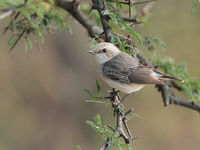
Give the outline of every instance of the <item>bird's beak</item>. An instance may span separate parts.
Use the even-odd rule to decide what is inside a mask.
[[[97,52],[94,50],[89,50],[88,53],[96,54],[95,53]]]

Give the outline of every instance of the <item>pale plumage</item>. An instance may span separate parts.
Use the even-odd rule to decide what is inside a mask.
[[[90,53],[94,54],[96,59],[98,70],[98,72],[100,76],[108,85],[121,91],[129,94],[135,91],[137,91],[144,87],[145,84],[163,84],[163,81],[171,79],[181,81],[182,83],[182,80],[177,79],[173,77],[162,74],[164,73],[159,72],[153,68],[140,63],[137,59],[121,51],[111,43],[104,42],[96,45],[93,50],[87,51]]]

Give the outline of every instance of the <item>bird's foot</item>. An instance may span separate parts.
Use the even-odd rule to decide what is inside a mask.
[[[110,92],[111,98],[111,102],[112,100],[114,103],[115,100],[116,95],[118,100],[119,98],[120,100],[120,97],[118,93],[121,91],[117,90],[117,91],[114,90]]]

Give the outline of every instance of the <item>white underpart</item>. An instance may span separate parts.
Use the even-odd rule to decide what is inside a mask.
[[[129,94],[133,92],[135,92],[140,90],[146,85],[142,84],[130,83],[131,84],[121,83],[116,81],[110,80],[112,79],[103,78],[103,79],[107,84],[113,88],[115,88],[122,92]]]

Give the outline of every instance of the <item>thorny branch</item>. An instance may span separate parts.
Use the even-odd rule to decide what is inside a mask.
[[[60,7],[64,9],[74,17],[88,32],[90,37],[95,37],[95,35],[100,35],[103,31],[102,29],[97,26],[96,26],[93,24],[87,19],[83,16],[79,10],[79,2],[77,0],[71,1],[73,2],[69,1],[71,2],[60,0],[54,0],[56,6]]]
[[[55,0],[55,4],[60,7],[64,9],[72,15],[88,32],[90,37],[95,37],[95,35],[102,35],[100,36],[105,35],[102,37],[106,40],[104,41],[110,42],[112,34],[117,35],[121,40],[130,42],[131,38],[123,36],[116,33],[111,33],[111,28],[110,28],[108,23],[109,19],[109,15],[104,15],[104,11],[107,9],[105,1],[103,0],[103,5],[100,5],[99,0],[92,0],[93,4],[92,9],[96,9],[98,11],[101,21],[103,29],[103,31],[100,27],[96,26],[87,19],[82,15],[78,8],[79,4],[78,0],[75,0],[71,2],[67,2],[62,0]],[[182,99],[177,97],[169,88],[169,84],[166,83],[165,85],[156,85],[156,86],[161,93],[163,98],[164,106],[168,106],[169,104],[173,104],[189,108],[198,111],[200,114],[200,106],[194,103],[195,102],[186,101]],[[124,114],[120,113],[119,108],[116,112],[117,125],[116,126],[113,130],[118,133],[119,133],[119,137],[123,138],[126,144],[128,144],[136,138],[132,137],[127,124],[126,121],[126,117],[131,111]],[[133,19],[132,17],[131,10],[131,6],[133,5],[151,2],[156,0],[148,0],[136,3],[132,3],[132,1],[130,0],[126,2],[121,2],[119,3],[125,4],[129,6],[129,18],[124,18],[125,21],[130,22],[137,22],[137,19]],[[119,100],[119,96],[117,96],[117,92],[113,89],[111,93],[111,101],[113,109],[117,105]],[[143,63],[149,66],[153,67],[153,65],[146,59],[141,56],[141,55],[137,54],[138,59]],[[107,139],[98,150],[103,150],[107,149],[108,145],[109,139]],[[123,124],[128,134],[128,137],[125,133],[123,129]],[[117,104],[115,104],[116,102],[117,100]],[[176,86],[173,87],[176,88]]]
[[[17,9],[25,6],[25,4],[21,4],[21,5],[14,7],[13,7],[6,9],[0,9],[0,12],[4,12],[1,14],[0,15],[0,20],[5,18],[13,14],[15,11]]]
[[[114,133],[118,133],[118,138],[121,137],[122,137],[124,141],[126,144],[130,144],[133,140],[137,139],[139,137],[133,137],[130,132],[129,128],[127,124],[127,117],[133,110],[131,109],[128,111],[124,113],[122,113],[120,112],[120,108],[116,110],[116,126],[117,127],[113,128],[109,126],[114,132]],[[115,112],[115,109],[118,104],[120,99],[119,100],[118,92],[120,91],[115,91],[114,88],[112,92],[110,92],[110,101],[112,104],[112,106]],[[105,150],[108,146],[109,139],[107,139],[100,147],[98,150]],[[126,134],[123,128],[123,124],[124,126],[126,131],[128,135],[128,137]]]
[[[93,4],[92,8],[97,10],[100,16],[101,21],[103,28],[103,33],[101,34],[105,34],[105,40],[106,42],[110,42],[111,40],[111,29],[108,23],[109,20],[109,16],[108,15],[104,15],[105,9],[106,11],[106,5],[104,0],[103,2],[103,6],[101,6],[99,0],[92,0]]]
[[[146,3],[152,2],[157,0],[145,0],[147,1],[136,2],[132,3],[132,5],[136,5]],[[123,1],[119,1],[119,3],[129,5],[130,2],[128,1],[129,2]],[[115,2],[115,0],[111,1],[109,2]]]
[[[183,100],[175,95],[169,88],[167,84],[163,85],[157,85],[155,86],[159,89],[157,90],[161,92],[164,104],[164,106],[169,106],[167,105],[173,104],[181,106],[195,110],[199,112],[200,114],[200,106],[196,104],[194,103],[196,102],[191,101],[187,101]]]

